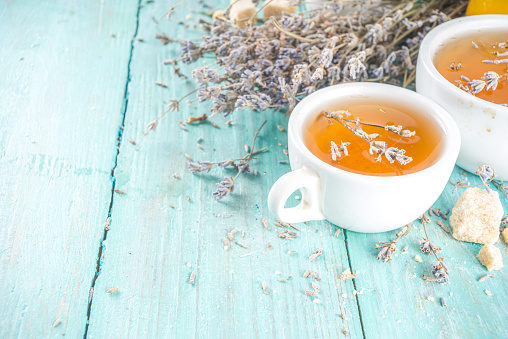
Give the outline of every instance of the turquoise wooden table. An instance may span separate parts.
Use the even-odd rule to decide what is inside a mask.
[[[145,2],[112,0],[94,1],[42,1],[2,1],[0,7],[0,338],[66,336],[74,338],[175,337],[230,338],[241,337],[320,338],[324,337],[381,338],[441,338],[508,337],[507,269],[496,272],[497,277],[478,282],[487,272],[475,257],[482,245],[456,241],[433,222],[428,228],[430,237],[442,248],[451,270],[450,285],[424,281],[421,274],[429,274],[434,258],[421,254],[417,241],[424,236],[421,224],[398,244],[409,245],[408,254],[400,254],[389,264],[376,260],[375,242],[394,238],[395,231],[382,234],[361,234],[343,231],[335,238],[337,227],[326,222],[301,223],[298,239],[281,239],[265,203],[269,189],[279,176],[289,171],[289,165],[277,162],[286,159],[282,150],[287,144],[287,132],[277,130],[277,125],[286,126],[288,118],[279,113],[235,112],[230,118],[214,117],[218,129],[207,123],[188,125],[184,132],[177,122],[207,112],[210,107],[193,104],[183,105],[179,113],[168,114],[137,148],[128,139],[138,140],[146,126],[166,108],[168,98],[176,98],[194,88],[193,81],[180,78],[162,60],[179,57],[179,44],[162,45],[154,36],[163,33],[175,38],[197,38],[203,33],[192,25],[198,21],[201,7],[190,1],[180,7],[176,20],[155,22],[172,5],[166,1]],[[264,120],[268,121],[256,142],[270,150],[250,165],[259,173],[241,176],[233,195],[217,203],[211,195],[222,175],[219,171],[203,176],[188,173],[185,152],[195,160],[216,160],[245,155],[244,146]],[[442,209],[451,208],[463,189],[453,193],[450,184],[434,206]],[[224,249],[223,238],[236,227],[235,237],[247,246]],[[340,280],[341,273],[348,268],[359,276],[355,279]],[[304,292],[312,289],[311,280],[319,286],[318,297],[307,297]],[[508,246],[502,240],[496,245],[508,261]],[[313,262],[307,259],[319,247],[324,254]],[[451,181],[462,179],[460,168],[454,170]],[[308,268],[318,276],[302,278]],[[182,73],[189,74],[193,67],[181,66]],[[262,218],[269,220],[270,230],[263,228]],[[508,198],[502,197],[503,208],[508,212]],[[423,263],[412,260],[417,253],[423,257]],[[469,182],[478,183],[476,176],[468,174]],[[188,30],[177,22],[181,20],[190,25]],[[153,84],[158,81],[167,84],[167,88]],[[193,271],[196,281],[188,283]],[[201,149],[195,143],[202,136]],[[445,296],[448,307],[440,305]],[[231,127],[224,123],[235,119]]]

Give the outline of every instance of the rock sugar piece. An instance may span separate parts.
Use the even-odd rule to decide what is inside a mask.
[[[231,19],[235,25],[239,27],[246,27],[251,19],[253,21],[257,19],[256,14],[256,8],[251,0],[230,0],[231,6],[229,14],[230,21]]]
[[[505,243],[508,244],[508,227],[504,229],[502,233],[502,234],[504,238]]]
[[[493,244],[498,240],[499,234],[499,228],[504,212],[497,192],[493,191],[489,194],[485,189],[474,187],[466,190],[457,201],[453,209],[450,219],[450,224],[453,231],[453,237],[461,241],[472,242],[482,244]]]
[[[274,0],[270,1],[265,1],[264,14],[264,18],[268,18],[272,16],[276,17],[281,16],[283,12],[288,13],[295,13],[297,10],[297,6],[290,6],[289,1],[290,0]]]
[[[481,249],[477,256],[479,260],[489,271],[496,270],[500,270],[503,266],[502,258],[501,253],[499,249],[493,245],[484,245]]]

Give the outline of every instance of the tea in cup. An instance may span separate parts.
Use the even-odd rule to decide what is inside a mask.
[[[441,194],[454,167],[460,147],[460,135],[456,124],[446,111],[430,100],[412,91],[390,85],[373,83],[349,83],[324,88],[310,95],[300,102],[292,112],[288,126],[288,145],[290,162],[292,171],[284,175],[275,182],[268,196],[268,205],[273,215],[286,222],[300,222],[325,219],[343,228],[360,232],[382,232],[398,228],[413,221],[427,210]],[[302,190],[302,199],[298,206],[291,208],[284,207],[286,201],[296,189]]]

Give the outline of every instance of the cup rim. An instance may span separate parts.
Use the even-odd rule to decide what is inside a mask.
[[[372,180],[385,182],[415,179],[435,171],[440,167],[446,165],[448,159],[452,159],[454,165],[458,155],[461,141],[458,126],[449,114],[440,106],[434,102],[420,94],[404,88],[388,84],[364,82],[356,82],[354,83],[346,83],[330,86],[319,90],[309,95],[297,104],[290,117],[288,124],[288,136],[307,158],[313,160],[313,164],[324,170],[330,171],[334,171],[352,179]],[[428,113],[434,117],[442,126],[442,130],[444,146],[441,153],[432,165],[419,171],[413,173],[396,176],[382,176],[368,175],[351,172],[335,167],[323,161],[311,152],[304,143],[301,131],[301,124],[303,119],[307,118],[310,114],[314,114],[313,101],[318,100],[322,96],[328,96],[333,92],[339,97],[341,92],[343,97],[355,92],[360,95],[373,94],[381,92],[388,98],[396,98],[402,95],[411,96],[415,105],[425,105],[428,109]]]
[[[508,28],[508,15],[474,15],[476,16],[461,17],[446,22],[439,25],[430,31],[424,38],[419,48],[418,63],[419,67],[427,69],[433,78],[444,84],[445,88],[461,98],[472,102],[477,105],[496,110],[503,106],[477,97],[461,90],[448,81],[436,68],[433,62],[433,57],[447,41],[476,33],[482,33],[483,30],[496,31],[496,23],[505,24]]]

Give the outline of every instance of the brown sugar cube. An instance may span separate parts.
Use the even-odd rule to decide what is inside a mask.
[[[489,271],[502,269],[503,265],[501,253],[499,249],[493,245],[484,245],[481,249],[477,256],[479,260]]]
[[[505,243],[507,243],[508,245],[508,228],[505,228],[502,233],[502,234],[504,238]]]
[[[244,27],[248,25],[250,19],[253,23],[256,19],[256,8],[251,0],[230,0],[231,6],[229,14],[229,18],[233,21],[236,26],[240,27]]]
[[[452,214],[450,218],[450,225],[453,231],[453,237],[461,241],[472,242],[482,244],[493,244],[498,240],[500,223],[504,212],[499,197],[498,192],[493,191],[489,194],[485,189],[475,187],[465,190],[452,209]]]
[[[283,12],[288,13],[295,13],[297,10],[297,6],[290,6],[289,4],[289,0],[272,0],[272,1],[268,3],[268,1],[269,0],[265,1],[264,14],[263,13],[264,18],[268,18],[272,16],[281,16]]]

